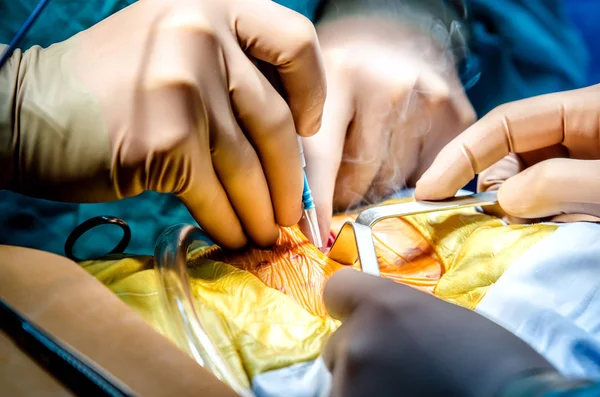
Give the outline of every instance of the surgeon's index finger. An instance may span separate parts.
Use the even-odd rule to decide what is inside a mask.
[[[315,29],[310,20],[291,10],[270,1],[258,0],[240,2],[241,12],[236,22],[238,39],[245,50],[255,57],[276,66],[280,75],[294,119],[297,132],[303,136],[311,136],[319,130],[326,93],[326,85],[325,70]]]
[[[536,97],[503,105],[495,109],[470,127],[446,146],[438,155],[432,165],[416,184],[415,198],[419,200],[436,200],[451,197],[478,173],[486,169],[510,153],[522,153],[560,144],[564,138],[564,103],[568,94],[560,93]]]

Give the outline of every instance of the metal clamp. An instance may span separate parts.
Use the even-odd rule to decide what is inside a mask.
[[[487,192],[472,195],[456,197],[440,201],[418,201],[393,204],[370,208],[361,212],[354,222],[345,222],[328,254],[329,258],[343,265],[352,266],[359,260],[361,271],[380,277],[380,272],[372,231],[373,226],[384,219],[419,214],[460,209],[464,208],[488,206],[497,204],[497,197],[496,192]]]

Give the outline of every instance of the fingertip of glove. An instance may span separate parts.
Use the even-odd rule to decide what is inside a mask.
[[[434,182],[436,181],[432,181],[424,175],[415,185],[414,198],[418,201],[425,201],[440,200],[452,196],[452,194],[446,195],[444,191],[440,189],[440,185]]]
[[[280,234],[280,228],[276,224],[274,228],[268,228],[271,230],[266,230],[259,236],[255,236],[251,238],[253,243],[257,248],[262,249],[269,249],[273,247],[277,242],[279,238]]]
[[[354,268],[349,266],[344,266],[343,268],[335,272],[328,280],[325,285],[323,293],[325,299],[330,295],[335,292],[339,285],[346,285],[348,281],[353,279],[358,276],[361,272]]]
[[[241,251],[245,249],[248,245],[248,240],[245,238],[241,239],[238,239],[234,241],[215,241],[218,246],[228,251]]]
[[[295,208],[289,208],[285,211],[275,211],[275,217],[277,224],[281,227],[291,227],[298,224],[301,220],[303,211],[303,207],[301,203],[292,206]]]
[[[301,137],[306,138],[311,137],[315,135],[320,131],[322,123],[322,113],[319,112],[319,114],[312,116],[310,116],[307,114],[304,115],[304,120],[300,120],[299,124],[299,128],[297,128],[297,132]]]
[[[536,199],[531,196],[535,193],[531,192],[527,193],[519,188],[520,184],[515,185],[510,178],[499,186],[497,196],[499,205],[506,214],[505,219],[507,222],[517,224],[527,223],[527,219],[534,219],[534,217]]]

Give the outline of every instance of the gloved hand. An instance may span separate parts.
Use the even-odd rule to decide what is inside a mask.
[[[137,195],[146,190],[177,194],[200,224],[218,243],[227,248],[239,248],[246,244],[247,236],[261,247],[274,243],[278,235],[278,225],[289,226],[300,220],[303,179],[296,132],[309,137],[319,129],[325,94],[325,75],[315,30],[310,20],[269,0],[142,0],[68,40],[45,49],[33,48],[24,53],[16,52],[0,74],[0,187],[30,195],[59,201],[92,202],[112,200]],[[288,98],[287,104],[252,63],[255,58],[277,66]]]
[[[393,281],[368,275],[353,269],[343,269],[332,276],[325,287],[324,300],[330,315],[343,321],[341,327],[330,337],[322,357],[332,373],[332,397],[343,396],[461,396],[486,397],[497,396],[510,382],[542,372],[557,373],[550,364],[525,343],[508,331],[474,312],[443,301],[433,296]]]
[[[498,198],[501,209],[510,216],[509,220],[518,221],[556,216],[552,220],[597,220],[600,215],[600,84],[586,88],[536,97],[500,106],[491,112],[447,145],[439,154],[431,167],[417,183],[415,198],[423,200],[443,199],[452,196],[480,171],[479,190],[498,190]],[[583,219],[572,214],[588,214]]]
[[[444,145],[474,121],[475,113],[463,90],[450,57],[427,35],[401,21],[379,17],[363,17],[358,16],[338,19],[318,25],[317,30],[326,68],[328,91],[320,134],[303,140],[307,166],[306,171],[317,207],[323,240],[327,240],[332,210],[344,211],[365,201],[372,203],[385,197],[406,186],[412,186]]]

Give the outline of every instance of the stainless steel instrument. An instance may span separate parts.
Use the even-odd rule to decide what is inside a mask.
[[[498,204],[496,191],[457,197],[445,200],[432,202],[426,201],[416,201],[380,206],[367,209],[361,212],[354,222],[346,222],[339,233],[328,255],[332,259],[341,264],[351,266],[358,260],[362,271],[369,274],[380,276],[380,272],[376,254],[372,231],[373,226],[384,219],[419,214],[473,207],[480,207]]]

